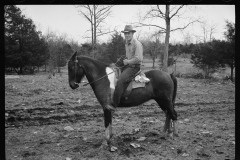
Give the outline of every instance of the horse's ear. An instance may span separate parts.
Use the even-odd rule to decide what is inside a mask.
[[[76,59],[77,51],[72,55],[71,60],[75,60]]]

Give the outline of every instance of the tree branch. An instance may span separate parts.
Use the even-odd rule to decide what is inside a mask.
[[[105,14],[109,15],[111,13],[109,12],[110,10],[113,6],[112,4],[111,6],[107,6],[102,8],[101,10],[97,11],[96,16],[97,19],[100,18],[100,17],[105,15]],[[103,10],[103,14],[102,12]]]
[[[103,35],[108,34],[113,32],[115,31],[109,31],[107,32],[103,32],[105,33],[99,32],[98,32],[96,36],[98,37]]]
[[[170,19],[176,15],[179,11],[182,7],[183,8],[184,5],[181,5],[176,11],[176,12],[171,15],[173,16],[170,16]]]
[[[189,26],[191,24],[197,22],[199,22],[199,20],[195,20],[195,21],[190,22],[186,25],[184,27],[174,28],[176,29],[171,29],[170,32],[178,30],[183,30]]]
[[[156,27],[162,29],[162,30],[166,30],[166,29],[160,26],[152,24],[147,24],[139,22],[138,21],[137,25],[135,25],[136,28],[146,26],[152,27]]]
[[[159,5],[157,5],[158,11],[162,16],[165,20],[165,15],[161,10],[159,7]]]
[[[106,19],[109,15],[111,13],[107,13],[107,14],[102,16],[102,17],[97,19],[96,22],[96,26],[97,26],[105,20],[103,19]]]

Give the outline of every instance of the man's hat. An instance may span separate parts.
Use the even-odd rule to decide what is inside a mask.
[[[135,29],[134,31],[132,25],[126,25],[124,29],[124,31],[121,31],[122,33],[135,32],[137,31]]]

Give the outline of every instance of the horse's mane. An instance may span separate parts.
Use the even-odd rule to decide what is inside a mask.
[[[80,59],[86,59],[90,61],[97,66],[102,66],[106,67],[110,65],[105,63],[104,63],[96,59],[90,58],[92,57],[84,56],[79,56]]]

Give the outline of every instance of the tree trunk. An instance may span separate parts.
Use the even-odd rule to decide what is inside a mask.
[[[61,71],[60,65],[61,61],[62,54],[63,48],[62,48],[60,52],[59,57],[58,69],[58,73],[62,72]]]
[[[94,30],[94,37],[93,50],[94,51],[93,54],[94,52],[93,58],[95,58],[95,54],[96,40],[96,19],[97,21],[96,14],[96,7],[94,4],[94,28],[93,26]]]
[[[204,79],[209,78],[209,69],[208,65],[205,65],[204,68]]]
[[[47,65],[45,61],[45,73],[46,71]]]
[[[166,15],[165,19],[166,25],[166,30],[165,45],[165,49],[163,59],[163,71],[168,72],[167,68],[168,64],[167,65],[168,61],[168,54],[169,46],[170,30],[170,22],[169,11],[170,13],[169,9],[169,5],[166,5],[166,10],[165,17]]]
[[[153,57],[153,64],[152,68],[155,68],[155,57]]]
[[[231,81],[234,82],[233,76],[233,72],[234,68],[232,63],[230,66],[231,70]]]
[[[19,74],[23,74],[23,68],[24,67],[20,66]]]
[[[51,58],[49,61],[49,66],[48,64],[49,68],[49,73],[48,78],[51,79],[53,74],[54,74],[54,67],[53,60]]]
[[[175,61],[174,73],[173,71],[174,75],[176,75],[176,63]]]
[[[91,18],[91,24],[92,38],[92,49],[94,45],[94,27],[93,24],[94,26],[93,22],[94,23],[92,19],[92,15]]]

